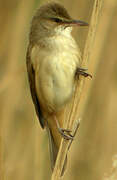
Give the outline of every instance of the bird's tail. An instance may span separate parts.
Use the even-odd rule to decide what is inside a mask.
[[[55,165],[58,152],[59,150],[60,144],[59,142],[59,146],[57,146],[56,141],[49,127],[47,127],[47,129],[49,140],[49,145],[50,153],[51,167],[53,172],[53,170]],[[63,175],[66,168],[67,162],[67,155],[65,161],[62,171],[61,176]],[[61,136],[60,133],[59,135]]]

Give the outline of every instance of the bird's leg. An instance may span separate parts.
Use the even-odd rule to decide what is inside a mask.
[[[74,138],[76,134],[78,129],[79,129],[80,125],[80,120],[77,120],[74,125],[73,132],[73,136]],[[72,139],[69,145],[68,150],[69,150],[73,140]]]
[[[71,130],[67,129],[65,129],[61,128],[59,123],[56,117],[57,116],[53,116],[55,117],[57,127],[59,132],[64,139],[69,140],[73,140],[73,137],[75,137],[70,134],[71,132]]]
[[[76,75],[79,75],[77,76],[81,75],[85,77],[89,77],[88,76],[91,78],[92,78],[92,75],[88,73],[84,72],[88,70],[87,69],[79,68],[77,68],[76,73]]]

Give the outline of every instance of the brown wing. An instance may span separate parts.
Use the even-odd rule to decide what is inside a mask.
[[[35,83],[35,71],[32,65],[30,57],[31,47],[29,46],[27,51],[26,60],[27,69],[29,82],[30,85],[30,89],[33,102],[35,107],[36,113],[38,117],[42,128],[44,128],[44,120],[41,110],[39,102],[37,97]]]

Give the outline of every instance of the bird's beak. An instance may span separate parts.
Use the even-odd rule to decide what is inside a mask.
[[[88,26],[89,24],[83,21],[79,20],[67,20],[63,22],[65,24],[71,26]]]

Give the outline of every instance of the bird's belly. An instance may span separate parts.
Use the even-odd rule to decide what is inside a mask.
[[[73,67],[67,63],[63,62],[65,63],[59,62],[56,58],[52,61],[45,60],[41,66],[38,77],[37,81],[38,95],[40,101],[43,106],[47,110],[52,112],[55,111],[59,111],[71,98],[73,93],[74,85],[74,81],[75,67]]]
[[[60,109],[71,99],[74,87],[74,79],[72,74],[71,76],[69,71],[67,71],[67,72],[61,69],[60,70],[58,69],[55,74],[55,76],[52,76],[52,80],[53,92],[53,104],[56,110],[59,110]]]
[[[51,111],[57,111],[61,109],[71,98],[73,93],[74,87],[74,78],[76,70],[79,64],[79,52],[76,44],[70,35],[70,37],[63,36],[61,37],[57,36],[56,38],[50,39],[51,43],[50,42],[50,46],[52,46],[50,52],[49,50],[45,51],[40,51],[40,59],[41,59],[38,64],[39,64],[36,82],[37,90],[38,97],[40,102],[46,110]]]

